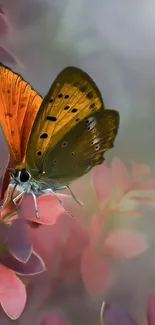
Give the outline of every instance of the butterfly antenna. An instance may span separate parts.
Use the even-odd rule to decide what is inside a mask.
[[[34,202],[35,210],[36,218],[39,219],[40,219],[38,209],[37,199],[35,193],[32,191],[28,192],[32,195]]]
[[[13,168],[0,168],[0,170],[6,170],[15,171],[15,169]]]
[[[66,186],[66,187],[69,191],[72,197],[80,206],[84,207],[84,205],[75,195],[69,186]]]

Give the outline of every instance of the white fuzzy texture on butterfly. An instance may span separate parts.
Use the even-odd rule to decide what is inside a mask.
[[[24,177],[26,176],[25,180],[23,182],[22,179],[22,171],[17,171],[17,175],[11,174],[10,177],[10,183],[8,187],[6,197],[1,208],[3,208],[10,198],[15,206],[16,205],[17,205],[18,200],[25,194],[31,194],[33,198],[34,201],[36,218],[40,220],[38,209],[37,199],[36,197],[37,195],[50,194],[54,195],[60,204],[71,217],[73,217],[73,215],[64,207],[63,203],[59,197],[52,188],[46,188],[46,185],[37,181],[36,181],[31,178],[31,174],[27,171],[24,171]],[[65,189],[63,188],[68,188],[72,197],[74,198],[76,202],[82,206],[84,205],[76,198],[74,194],[69,187],[70,186],[67,186],[62,188]],[[15,190],[20,193],[17,196],[13,198]],[[11,190],[11,195],[10,192],[10,188]],[[62,189],[60,187],[59,190]]]

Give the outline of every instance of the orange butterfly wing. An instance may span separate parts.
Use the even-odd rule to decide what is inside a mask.
[[[27,144],[32,127],[35,118],[42,101],[42,97],[25,81],[23,80],[21,76],[14,72],[10,69],[1,64],[0,65],[0,123],[7,143],[9,148],[11,159],[15,168],[25,168],[25,156]]]

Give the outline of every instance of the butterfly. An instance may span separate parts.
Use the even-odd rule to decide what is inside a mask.
[[[30,193],[34,199],[36,213],[36,217],[39,218],[36,197],[37,194],[52,193],[59,199],[55,192],[61,189],[68,188],[70,183],[88,172],[96,165],[101,164],[104,160],[104,154],[108,149],[113,147],[114,141],[118,131],[119,123],[119,113],[115,110],[105,108],[101,93],[92,78],[84,71],[76,67],[66,67],[60,72],[52,84],[47,94],[43,99],[21,76],[2,64],[0,66],[0,122],[9,150],[11,161],[14,167],[14,171],[10,176],[10,183],[7,190],[6,201],[9,197],[9,188],[18,189],[19,195],[12,199],[14,204],[26,193]]]

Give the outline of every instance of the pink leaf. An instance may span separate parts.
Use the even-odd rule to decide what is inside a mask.
[[[145,235],[140,234],[136,233],[126,230],[113,230],[107,237],[103,245],[103,249],[102,252],[114,258],[132,258],[137,256],[141,254],[145,251],[147,250],[148,246],[147,241]]]
[[[14,272],[5,267],[1,265],[0,266],[0,300],[2,307],[6,313],[11,319],[16,320],[21,314],[25,306],[26,300],[26,292],[25,287],[21,280],[16,276]]]
[[[83,252],[81,264],[81,270],[83,281],[88,292],[92,295],[97,295],[103,292],[104,286],[109,274],[109,266],[107,262],[99,258],[96,251],[95,250],[92,246],[87,246],[84,250]]]

